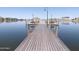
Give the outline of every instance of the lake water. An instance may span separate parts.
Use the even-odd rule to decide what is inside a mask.
[[[79,24],[77,23],[70,23],[68,24],[60,24],[58,28],[58,35],[61,39],[68,47],[70,50],[75,51],[79,51]]]
[[[26,36],[27,38],[28,33],[28,29],[29,31],[28,26],[25,22],[26,21],[19,21],[17,22],[1,22],[0,25],[0,51],[12,51],[16,49],[19,44],[23,41]],[[67,45],[70,50],[75,51],[79,51],[79,24],[77,23],[70,23],[68,24],[58,24],[60,25],[53,28],[55,29],[52,29],[53,31],[57,33],[60,39]]]
[[[4,50],[8,51],[16,49],[16,48],[23,40],[27,35],[28,33],[28,28],[27,24],[23,21],[20,21],[16,22],[1,22],[0,25],[0,51]]]

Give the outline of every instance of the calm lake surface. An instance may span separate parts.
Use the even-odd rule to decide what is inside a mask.
[[[28,28],[27,24],[23,21],[19,21],[17,22],[1,22],[0,25],[0,51],[4,50],[8,51],[13,50],[20,44],[27,35],[28,33]]]
[[[24,22],[26,21],[19,21],[15,22],[1,22],[0,25],[0,51],[12,51],[16,49],[19,44],[23,41],[26,36],[27,38],[28,32],[28,25]],[[70,50],[75,51],[79,51],[79,24],[77,23],[71,23],[67,24],[61,24],[53,29],[55,33],[57,30],[58,35],[63,42],[67,45]]]
[[[64,43],[68,46],[70,50],[75,51],[79,51],[79,23],[71,23],[67,24],[60,24],[58,28],[58,35]]]

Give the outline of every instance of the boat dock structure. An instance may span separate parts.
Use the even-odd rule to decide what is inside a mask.
[[[28,35],[21,43],[15,50],[16,51],[69,51],[69,49],[57,35],[55,35],[55,33],[53,31],[49,30],[46,24],[38,24],[37,26],[36,24],[35,30],[34,28],[33,32],[29,33]]]

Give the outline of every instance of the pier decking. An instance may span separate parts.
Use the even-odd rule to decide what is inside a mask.
[[[46,25],[42,25],[41,24],[37,25],[37,26],[33,32],[29,34],[27,38],[25,38],[22,42],[15,50],[16,51],[69,51],[69,50],[65,44],[55,35],[52,31],[48,29]]]

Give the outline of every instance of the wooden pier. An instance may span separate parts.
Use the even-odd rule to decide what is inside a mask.
[[[68,47],[54,34],[51,30],[49,30],[45,24],[41,25],[43,24],[41,24],[37,25],[37,26],[33,32],[28,35],[29,36],[25,38],[22,42],[15,50],[16,51],[69,51]]]

